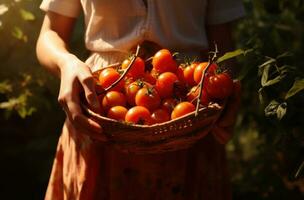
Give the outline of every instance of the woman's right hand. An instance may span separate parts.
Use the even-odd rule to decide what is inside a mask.
[[[102,127],[98,123],[84,115],[81,108],[80,103],[80,93],[84,92],[85,98],[89,105],[95,112],[99,112],[101,108],[100,107],[95,89],[95,85],[93,76],[91,71],[89,67],[75,56],[69,53],[63,60],[60,65],[60,77],[61,79],[58,100],[67,115],[68,119],[75,129],[81,132],[99,139],[105,141],[105,137],[102,133]]]

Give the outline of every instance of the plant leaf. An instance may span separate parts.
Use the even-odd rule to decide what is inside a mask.
[[[293,85],[289,90],[285,96],[285,99],[287,99],[293,96],[299,92],[304,89],[304,79],[299,79],[295,80],[295,81]]]
[[[295,178],[298,178],[299,176],[299,175],[304,168],[304,160],[299,167],[295,175]]]
[[[277,117],[280,121],[285,115],[287,111],[287,103],[285,102],[283,103],[281,103],[278,107],[276,112],[277,116]]]
[[[269,64],[265,66],[264,66],[262,75],[261,80],[261,85],[264,87],[268,80],[269,72],[271,65]]]
[[[273,79],[267,81],[263,84],[261,85],[264,87],[276,84],[277,83],[284,79],[286,76],[286,74],[281,74],[279,75]]]
[[[262,64],[258,66],[260,67],[258,68],[262,68],[275,62],[276,62],[276,60],[272,58],[268,58],[268,60]]]
[[[0,93],[4,94],[8,92],[11,92],[12,90],[12,85],[7,82],[9,81],[3,81],[5,82],[0,82]]]
[[[27,42],[27,37],[19,27],[14,27],[12,33],[12,35],[16,38],[25,42]]]
[[[245,55],[250,52],[254,50],[253,49],[249,49],[244,51],[243,49],[237,49],[237,50],[225,53],[224,55],[217,59],[217,63],[219,63],[232,58],[236,57],[240,55]]]
[[[27,21],[31,21],[35,20],[35,18],[34,14],[29,11],[23,9],[19,9],[21,10],[19,11],[21,16],[23,20]]]
[[[287,57],[291,57],[293,54],[290,52],[285,52],[276,57],[276,59],[279,59]]]
[[[265,112],[265,116],[267,117],[275,115],[277,115],[277,110],[279,105],[280,105],[276,100],[272,100],[265,109],[264,112]]]

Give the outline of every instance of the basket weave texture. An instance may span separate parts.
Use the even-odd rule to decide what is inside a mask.
[[[131,124],[104,117],[94,112],[84,105],[83,107],[86,113],[97,122],[102,125],[104,133],[106,136],[110,144],[124,152],[140,154],[161,153],[171,151],[175,151],[188,148],[208,134],[219,117],[224,106],[214,103],[206,107],[200,109],[196,117],[194,112],[179,118],[167,122],[151,125],[141,125]]]

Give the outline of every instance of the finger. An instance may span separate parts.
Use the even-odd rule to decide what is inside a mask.
[[[85,96],[86,99],[89,105],[92,109],[92,110],[96,112],[100,112],[101,109],[100,106],[96,92],[94,77],[92,75],[89,69],[88,68],[85,72],[80,75],[79,79],[82,86],[84,90]]]
[[[87,129],[85,124],[90,124],[92,126],[96,126],[95,121],[89,118],[83,117],[85,118],[80,117],[80,118],[77,122],[79,127],[82,127],[79,130],[80,133],[87,135],[99,141],[105,142],[107,141],[107,137],[103,134],[102,127],[101,128],[100,126],[101,130],[95,131],[90,130],[87,126]]]
[[[229,128],[224,128],[216,126],[214,126],[213,130],[212,128],[212,133],[216,140],[221,144],[227,144],[230,139],[231,139],[233,135],[232,131],[233,132],[231,127]]]
[[[221,127],[228,127],[233,126],[236,120],[236,119],[240,105],[241,95],[241,90],[240,83],[239,81],[234,83],[234,88],[233,92],[231,96],[228,100],[226,104],[226,108],[225,108],[224,112],[218,122],[217,125]]]
[[[80,106],[79,105],[79,98],[74,97],[74,99],[70,101],[67,101],[68,115],[70,120],[73,124],[76,127],[90,131],[98,133],[102,133],[102,129],[100,125],[96,122],[88,118],[82,114],[82,111]]]

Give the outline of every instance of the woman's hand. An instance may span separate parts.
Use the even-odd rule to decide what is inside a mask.
[[[235,124],[238,111],[240,106],[241,98],[241,85],[239,81],[238,81],[234,83],[234,89],[232,94],[229,98],[227,102],[226,107],[222,115],[218,121],[215,125],[212,131],[212,133],[218,142],[222,144],[226,144],[232,137],[233,133],[233,129]]]
[[[100,110],[100,105],[98,101],[97,95],[95,91],[95,86],[94,79],[91,72],[89,67],[84,63],[77,58],[76,56],[69,54],[63,60],[60,67],[60,75],[61,79],[58,100],[67,115],[68,119],[75,128],[75,129],[94,137],[98,137],[98,139],[105,140],[104,136],[102,134],[102,127],[97,123],[91,119],[86,117],[82,112],[80,99],[80,95],[83,91],[85,98],[89,105],[91,109],[98,113]]]

